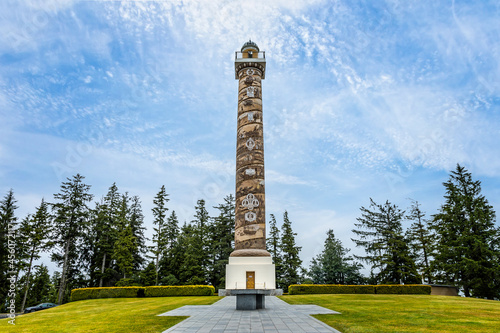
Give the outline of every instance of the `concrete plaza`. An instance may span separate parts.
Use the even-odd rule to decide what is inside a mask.
[[[315,305],[290,305],[274,296],[266,296],[266,309],[247,311],[236,310],[236,297],[231,296],[223,298],[210,306],[184,306],[160,315],[161,316],[190,316],[187,319],[165,331],[162,333],[195,333],[205,333],[212,332],[222,333],[263,332],[288,333],[339,332],[311,316],[313,314],[338,314],[340,313]]]

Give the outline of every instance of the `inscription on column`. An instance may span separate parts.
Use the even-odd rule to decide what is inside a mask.
[[[255,146],[255,141],[251,138],[249,138],[246,143],[246,147],[251,151]]]
[[[255,97],[256,89],[257,88],[250,86],[252,87],[248,87],[246,88],[247,96],[250,97]]]
[[[255,221],[257,217],[256,213],[255,213],[251,211],[245,213],[245,220],[249,222],[253,222]]]
[[[247,194],[246,198],[242,201],[242,206],[248,209],[253,210],[254,208],[259,206],[259,202],[257,198],[252,194],[250,193],[251,194]]]
[[[250,176],[254,176],[256,172],[255,169],[250,168],[245,170],[245,174]]]

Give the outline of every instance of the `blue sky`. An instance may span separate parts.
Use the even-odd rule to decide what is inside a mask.
[[[410,204],[409,197],[420,202],[428,215],[436,213],[443,201],[443,183],[457,163],[464,165],[483,186],[483,193],[497,212],[500,208],[500,7],[499,1],[335,1],[328,0],[226,1],[135,1],[3,0],[0,5],[0,192],[2,196],[12,187],[19,202],[18,217],[33,212],[43,196],[50,201],[64,179],[81,172],[98,200],[114,181],[121,191],[141,196],[150,236],[152,199],[163,184],[170,196],[169,208],[177,212],[182,222],[191,220],[197,198],[204,198],[209,208],[220,203],[226,195],[234,192],[237,96],[237,82],[234,78],[234,54],[250,37],[266,53],[267,71],[263,86],[267,213],[279,216],[288,209],[305,265],[321,250],[327,231],[330,227],[346,246],[359,253],[349,238],[360,207],[369,205],[369,197],[382,204],[386,199],[406,209]]]

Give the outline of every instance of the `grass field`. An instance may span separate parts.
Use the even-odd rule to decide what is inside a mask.
[[[73,302],[53,308],[16,317],[15,326],[8,324],[7,318],[0,320],[0,332],[59,333],[82,332],[152,332],[157,333],[162,332],[187,317],[158,317],[157,315],[184,305],[210,305],[221,298],[214,296],[197,297],[193,296],[190,297],[167,297],[133,298],[98,299]]]
[[[500,332],[500,301],[495,301],[456,297],[417,295],[295,295],[280,297],[290,304],[315,304],[341,313],[341,315],[316,315],[315,317],[320,320],[344,333],[360,332],[451,332],[455,333],[476,332]]]
[[[467,298],[417,295],[295,295],[280,297],[290,304],[316,304],[340,312],[342,315],[319,315],[315,317],[344,333],[361,332],[451,332],[455,333],[474,332],[500,332],[500,302]],[[183,320],[186,317],[158,317],[157,315],[184,305],[209,305],[220,299],[217,295],[203,297],[170,297],[99,299],[73,302],[54,308],[16,317],[16,326],[9,325],[7,319],[0,320],[0,332],[13,332],[46,333],[59,332],[63,333],[74,332],[161,332]]]

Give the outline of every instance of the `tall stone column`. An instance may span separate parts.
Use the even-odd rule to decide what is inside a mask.
[[[266,250],[265,225],[265,193],[264,170],[264,148],[262,104],[262,80],[265,76],[265,58],[261,57],[257,45],[252,42],[247,42],[242,49],[241,56],[235,63],[235,71],[236,77],[239,81],[238,100],[238,112],[236,166],[236,199],[235,214],[236,218],[235,233],[235,250],[230,256],[271,256]]]
[[[235,242],[235,250],[231,253],[226,269],[226,289],[234,292],[243,293],[240,289],[247,289],[244,293],[253,293],[254,297],[258,293],[248,289],[255,289],[264,290],[266,294],[271,290],[275,290],[275,266],[269,253],[266,249],[265,224],[264,144],[263,131],[262,81],[265,77],[266,64],[265,55],[254,42],[249,41],[243,45],[241,52],[236,52],[235,63],[235,78],[238,82],[237,137],[236,160]]]

